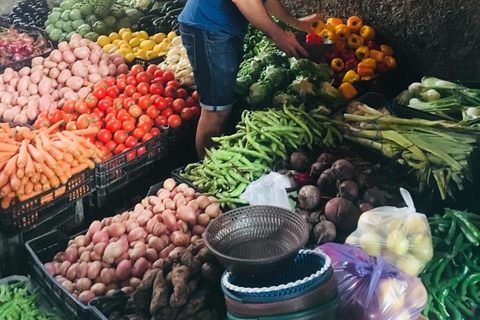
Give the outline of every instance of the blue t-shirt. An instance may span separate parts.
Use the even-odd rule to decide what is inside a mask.
[[[232,0],[188,0],[183,10],[179,16],[177,21],[203,30],[216,31],[223,31],[237,35],[245,35],[248,25],[248,21],[233,2]]]

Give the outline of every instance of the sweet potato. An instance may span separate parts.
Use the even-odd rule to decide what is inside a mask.
[[[169,291],[164,277],[163,272],[158,272],[155,277],[153,285],[152,297],[149,309],[151,314],[156,314],[157,310],[168,305],[169,301]]]

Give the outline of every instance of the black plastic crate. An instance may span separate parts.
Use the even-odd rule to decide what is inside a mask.
[[[69,239],[65,234],[57,230],[54,230],[27,242],[26,247],[30,269],[30,273],[32,277],[60,307],[64,313],[71,315],[75,319],[91,319],[92,315],[90,309],[79,301],[48,273],[43,264],[52,261],[55,254],[66,249]]]
[[[81,198],[89,194],[94,188],[93,171],[87,169],[71,177],[64,186],[62,185],[57,188],[46,191],[36,196],[24,201],[11,204],[9,208],[5,209],[0,209],[0,233],[10,235],[18,233],[30,227],[40,223],[48,219],[54,214],[67,206],[72,202]]]
[[[168,129],[169,134],[168,138],[172,150],[180,147],[184,145],[186,140],[194,137],[196,130],[198,122],[197,120],[192,120],[183,123],[179,127],[173,128]]]
[[[140,65],[146,70],[148,66],[153,64],[157,65],[164,61],[165,60],[165,56],[161,56],[151,59],[147,59],[139,58],[137,57],[133,59],[131,63],[128,64],[131,66],[136,65],[136,64]]]
[[[196,191],[200,191],[192,182],[182,177],[181,174],[185,169],[185,166],[183,166],[173,170],[171,173],[172,177],[177,181],[181,183],[185,183],[196,190]]]
[[[111,314],[115,312],[121,312],[125,309],[128,298],[128,296],[124,295],[119,295],[117,296],[113,296],[109,297],[105,296],[96,298],[89,302],[89,306],[95,318],[99,320],[108,320]]]

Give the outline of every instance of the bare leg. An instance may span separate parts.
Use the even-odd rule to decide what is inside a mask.
[[[205,155],[205,148],[210,148],[214,144],[211,138],[214,137],[221,136],[223,132],[225,124],[227,121],[231,112],[231,110],[213,112],[202,109],[198,124],[196,135],[196,148],[199,159],[203,159]]]

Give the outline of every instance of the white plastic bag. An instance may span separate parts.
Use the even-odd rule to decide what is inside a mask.
[[[286,190],[286,188],[290,188],[290,184],[288,178],[276,172],[271,172],[270,174],[264,175],[249,185],[240,197],[240,199],[248,200],[250,205],[270,205],[279,207],[290,210],[291,208]]]
[[[354,245],[361,248],[371,256],[383,255],[387,261],[401,270],[410,275],[417,276],[431,259],[433,255],[432,237],[427,218],[424,214],[417,213],[411,196],[407,190],[400,188],[400,192],[407,206],[403,208],[399,208],[386,206],[373,209],[362,214],[359,220],[357,229],[346,239],[346,243]]]

